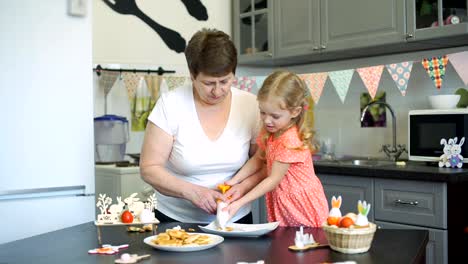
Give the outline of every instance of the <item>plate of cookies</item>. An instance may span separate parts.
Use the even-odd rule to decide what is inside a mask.
[[[163,233],[145,238],[143,242],[155,248],[160,250],[171,251],[183,252],[196,251],[208,249],[213,247],[223,242],[224,238],[218,235],[202,233],[187,232],[183,229],[177,228],[172,229],[168,229]]]

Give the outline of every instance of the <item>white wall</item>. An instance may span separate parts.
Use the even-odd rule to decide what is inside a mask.
[[[0,111],[2,115],[0,134],[0,195],[13,190],[82,185],[86,185],[87,193],[94,193],[93,118],[91,19],[91,8],[86,17],[72,17],[67,14],[67,0],[50,0],[38,2],[32,0],[0,1],[0,30],[1,34],[0,49]],[[94,197],[74,198],[51,198],[8,200],[0,200],[0,224],[3,228],[0,237],[0,243],[10,241],[93,220],[94,212]]]
[[[176,70],[175,75],[189,76],[184,54],[175,52],[169,49],[157,34],[149,27],[136,17],[131,15],[124,16],[116,13],[101,1],[93,1],[93,64],[99,64],[105,68],[154,69],[161,67],[167,70]],[[209,0],[201,0],[208,12],[208,21],[199,21],[190,16],[181,1],[138,0],[137,4],[141,10],[157,22],[180,33],[188,42],[194,33],[203,28],[215,28],[231,34],[231,1]],[[125,88],[121,84],[113,88],[121,90],[111,90],[108,101],[108,114],[116,114],[126,116],[130,121],[130,113],[129,106],[124,104]],[[95,74],[93,79],[95,101],[94,116],[100,116],[104,114],[104,93],[98,84],[98,79]],[[127,153],[140,153],[144,132],[130,132],[130,140],[127,144]]]

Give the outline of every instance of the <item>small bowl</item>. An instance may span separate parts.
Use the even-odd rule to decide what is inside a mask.
[[[429,101],[430,104],[433,109],[451,109],[456,108],[457,104],[459,101],[461,97],[460,95],[434,95],[428,97]]]

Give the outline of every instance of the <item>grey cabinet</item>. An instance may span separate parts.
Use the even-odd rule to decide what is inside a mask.
[[[238,50],[239,62],[247,63],[262,60],[264,61],[273,57],[273,41],[274,37],[273,26],[273,13],[272,0],[233,0],[233,39],[237,49]]]
[[[275,22],[274,26],[276,46],[274,53],[275,58],[279,58],[347,50],[388,44],[405,42],[405,7],[403,1],[395,0],[356,0],[352,1],[332,0],[297,0],[293,2],[276,0],[274,6]]]
[[[296,0],[292,1],[276,0],[233,0],[233,36],[239,52],[239,64],[274,65],[301,63],[361,57],[398,52],[404,52],[430,48],[435,45],[439,48],[464,45],[468,44],[468,31],[467,0],[355,0],[351,1],[333,0]]]
[[[317,174],[324,188],[324,191],[330,207],[331,196],[342,196],[342,204],[340,210],[343,215],[350,212],[358,213],[357,208],[357,200],[364,200],[373,204],[374,199],[373,186],[373,179],[371,178],[348,176],[345,177],[337,175],[325,174]],[[369,221],[374,221],[374,214],[372,209],[368,216]]]
[[[461,36],[465,35],[464,38],[468,38],[466,35],[468,32],[468,17],[467,12],[468,0],[407,0],[406,3],[408,12],[407,13],[407,39],[411,42],[424,40],[437,39],[453,36]],[[442,45],[447,41],[439,43]]]

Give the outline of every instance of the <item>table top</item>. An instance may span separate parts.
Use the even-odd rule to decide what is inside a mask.
[[[402,230],[380,229],[376,231],[372,245],[368,252],[357,254],[345,254],[334,251],[327,247],[303,252],[296,252],[289,250],[288,246],[293,245],[296,228],[289,227],[285,228],[279,227],[274,231],[266,235],[255,238],[236,238],[226,237],[224,242],[215,247],[203,251],[187,252],[169,252],[157,250],[143,243],[144,238],[152,236],[152,232],[142,233],[130,233],[126,231],[125,226],[101,227],[103,243],[115,245],[130,244],[129,248],[120,251],[119,253],[140,254],[151,254],[151,258],[140,261],[139,263],[163,263],[167,264],[176,263],[212,263],[222,263],[255,262],[263,259],[267,264],[276,263],[318,263],[344,261],[355,261],[359,263],[419,263],[424,261],[425,250],[428,239],[428,230]],[[98,248],[97,228],[92,222],[0,245],[0,263],[65,263],[69,264],[80,263],[112,263],[120,255],[91,255],[86,252],[91,249]],[[178,225],[185,229],[194,228],[196,232],[201,232],[197,224],[170,223],[163,223],[158,226],[158,233]],[[327,243],[324,231],[320,228],[305,228],[304,232],[313,234],[315,240],[321,243]]]

